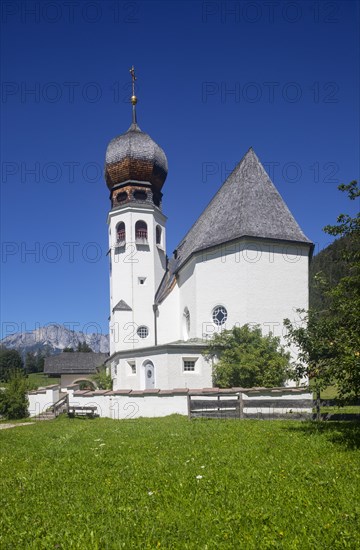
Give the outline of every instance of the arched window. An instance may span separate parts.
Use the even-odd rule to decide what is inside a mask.
[[[160,226],[158,224],[156,227],[156,243],[157,245],[161,245],[162,230]]]
[[[183,314],[183,337],[185,341],[188,340],[190,331],[190,313],[187,307],[185,307]]]
[[[126,238],[125,223],[123,222],[119,222],[116,228],[117,244],[121,244],[125,243]]]
[[[141,244],[147,243],[147,225],[144,221],[140,220],[136,222],[135,227],[135,239],[136,243]]]

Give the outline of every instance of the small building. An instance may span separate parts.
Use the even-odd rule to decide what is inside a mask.
[[[104,353],[72,352],[66,352],[45,358],[44,373],[50,376],[56,376],[60,377],[61,391],[65,391],[67,386],[74,384],[80,384],[85,381],[92,384],[95,389],[97,384],[92,380],[92,376],[96,373],[98,368],[104,365],[105,361],[108,359],[108,355]]]

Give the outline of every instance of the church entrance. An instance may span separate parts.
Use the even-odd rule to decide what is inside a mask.
[[[146,362],[144,366],[145,368],[145,389],[151,389],[155,387],[154,367],[153,362],[149,361],[147,362]]]

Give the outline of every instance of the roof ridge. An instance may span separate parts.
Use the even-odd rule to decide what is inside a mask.
[[[272,239],[278,241],[300,242],[312,245],[311,241],[305,236],[287,205],[257,156],[254,150],[251,146],[246,153],[232,171],[209,202],[201,214],[187,232],[178,245],[178,251],[177,264],[174,269],[176,273],[192,254],[199,251],[244,237]]]
[[[207,205],[202,212],[199,217],[198,217],[182,239],[181,240],[176,248],[177,250],[183,244],[186,239],[188,235],[200,220],[203,215],[209,207],[215,200],[218,195],[225,185],[231,176],[235,171],[241,164],[249,153],[251,151],[255,156],[257,160],[259,160],[255,153],[254,149],[251,146],[248,150],[237,164],[232,171],[221,185],[214,195],[210,200]]]

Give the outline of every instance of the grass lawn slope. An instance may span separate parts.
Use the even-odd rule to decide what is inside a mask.
[[[289,421],[253,421],[189,420],[173,415],[167,418],[118,421],[106,419],[60,419],[0,431],[1,482],[0,487],[0,549],[82,549],[91,550],[127,548],[204,549],[328,549],[359,548],[360,532],[360,467],[359,426],[351,423],[323,423],[319,425]]]

